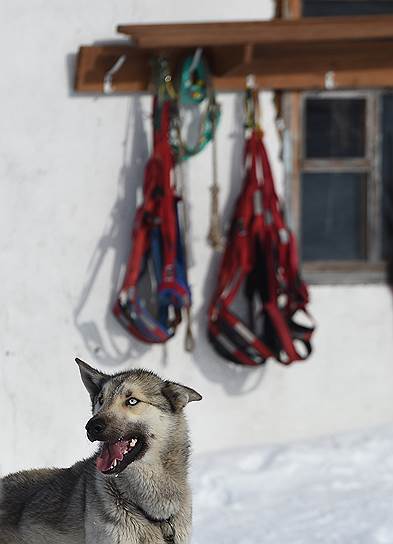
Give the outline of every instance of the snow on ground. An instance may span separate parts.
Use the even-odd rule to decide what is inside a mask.
[[[240,449],[196,458],[193,465],[194,519],[193,544],[393,544],[393,425],[363,433],[338,436],[311,442],[285,446],[257,447],[251,450]]]

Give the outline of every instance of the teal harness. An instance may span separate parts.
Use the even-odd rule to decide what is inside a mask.
[[[172,146],[178,161],[184,161],[202,151],[210,141],[214,138],[216,129],[220,118],[220,107],[217,103],[214,90],[211,84],[210,77],[206,62],[201,55],[196,53],[194,56],[190,56],[185,59],[181,69],[179,81],[179,87],[177,95],[177,110],[174,120],[174,130],[172,136]],[[194,145],[190,145],[185,142],[182,136],[181,130],[180,111],[183,108],[191,108],[194,107],[202,108],[200,114],[199,131],[197,140]]]

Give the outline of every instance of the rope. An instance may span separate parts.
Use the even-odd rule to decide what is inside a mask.
[[[208,241],[215,251],[222,251],[224,247],[219,212],[219,194],[220,188],[218,182],[217,144],[216,139],[216,127],[215,116],[213,112],[212,119],[213,128],[212,149],[212,162],[213,176],[212,185],[210,186],[211,198],[210,226],[208,236]],[[217,107],[216,103],[214,107]]]
[[[246,88],[244,98],[245,120],[245,128],[252,131],[256,129],[261,136],[263,133],[260,122],[261,115],[259,101],[259,91],[256,84],[255,76],[249,75],[246,79]]]

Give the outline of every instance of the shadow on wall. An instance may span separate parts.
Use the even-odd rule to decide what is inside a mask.
[[[66,73],[68,84],[68,97],[76,96],[76,92],[74,87],[75,83],[76,72],[77,60],[77,53],[71,53],[66,55],[65,61],[66,67]]]
[[[266,367],[256,368],[245,367],[225,360],[217,354],[207,340],[207,316],[208,308],[217,280],[222,254],[213,251],[204,281],[203,298],[204,302],[194,317],[196,338],[206,340],[197,342],[192,357],[196,365],[209,381],[220,383],[228,394],[235,395],[247,394],[258,388],[264,376]],[[244,110],[243,97],[238,93],[235,98],[234,117],[234,125],[235,129],[230,136],[232,140],[230,189],[225,203],[222,207],[221,218],[224,233],[228,230],[232,217],[233,209],[243,182],[243,171],[244,133],[243,129],[244,117]]]
[[[136,210],[138,189],[142,186],[144,168],[148,155],[148,144],[144,126],[144,115],[141,105],[141,97],[135,96],[130,101],[124,145],[123,162],[118,181],[118,195],[105,229],[98,242],[90,261],[88,275],[74,312],[74,323],[82,337],[88,351],[99,366],[119,366],[137,358],[152,348],[132,338],[119,324],[112,315],[112,307],[124,270],[130,248],[132,221]],[[226,361],[217,355],[207,340],[206,331],[207,309],[216,281],[221,255],[213,252],[204,281],[203,304],[194,317],[194,331],[198,339],[192,358],[200,372],[210,381],[219,384],[231,395],[242,395],[258,388],[265,374],[265,366],[259,369],[242,367]],[[244,133],[241,128],[235,130],[230,136],[233,141],[230,188],[223,210],[222,222],[225,227],[229,225],[234,205],[242,185]],[[112,260],[110,278],[110,294],[103,321],[83,317],[90,299],[94,298],[92,293],[97,284],[100,271],[106,261]],[[237,96],[235,104],[235,127],[243,127],[243,101],[241,96]],[[166,346],[163,346],[162,356],[165,367],[167,353]]]
[[[123,165],[119,173],[117,198],[104,231],[100,238],[90,261],[88,276],[79,297],[78,303],[74,311],[74,323],[81,335],[88,351],[98,363],[104,366],[117,366],[136,358],[146,351],[149,347],[134,339],[121,327],[112,314],[112,308],[127,260],[130,247],[132,222],[136,207],[137,195],[138,188],[142,186],[144,166],[147,159],[148,145],[143,122],[143,114],[140,97],[136,96],[131,99],[127,118],[123,157]],[[100,270],[107,260],[111,260],[110,289],[109,304],[106,309],[103,324],[103,335],[100,331],[101,320],[88,319],[84,321],[83,314],[97,281]]]

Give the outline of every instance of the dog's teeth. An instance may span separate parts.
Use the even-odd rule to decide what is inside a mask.
[[[131,448],[135,446],[137,442],[137,440],[138,439],[134,438],[129,442],[129,445]]]

